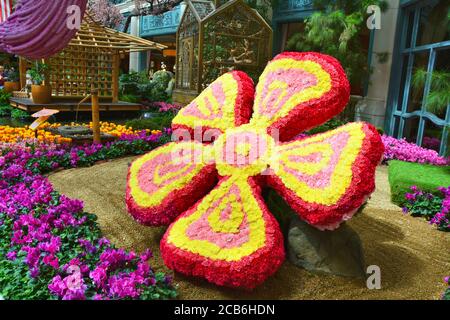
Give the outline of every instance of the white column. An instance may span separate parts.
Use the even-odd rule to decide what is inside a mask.
[[[137,52],[133,52],[131,53],[130,54],[130,66],[129,64],[130,71],[140,71],[139,69],[140,65],[139,60],[139,53]],[[131,35],[139,37],[139,17],[132,17],[130,25]]]
[[[382,13],[381,20],[381,29],[375,31],[372,56],[372,64],[373,72],[370,77],[370,81],[367,96],[358,104],[357,111],[357,120],[368,121],[378,127],[384,127],[387,104],[387,99],[389,91],[392,62],[393,53],[399,7],[399,0],[388,0],[389,7],[386,11]],[[380,64],[377,54],[387,53],[387,61]]]

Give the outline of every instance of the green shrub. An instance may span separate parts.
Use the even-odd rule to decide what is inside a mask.
[[[13,109],[12,107],[8,105],[3,105],[5,106],[0,106],[0,117],[10,117],[11,115],[11,113]]]
[[[12,69],[8,71],[6,75],[8,81],[13,82],[19,82],[20,80],[20,76],[18,70]]]
[[[119,81],[119,89],[122,96],[122,100],[130,102],[138,102],[141,100],[147,100],[153,102],[169,102],[171,98],[166,91],[169,83],[173,76],[168,71],[157,71],[154,75],[152,80],[149,80],[146,73],[142,72],[139,73],[135,72],[131,72],[128,74],[122,74]],[[123,98],[129,98],[130,96],[136,98],[133,101],[125,100]]]
[[[126,102],[134,103],[138,103],[140,99],[139,96],[134,95],[130,94],[126,94],[128,95],[124,95],[120,96],[120,100]]]
[[[437,213],[441,211],[443,202],[442,196],[436,196],[433,194],[426,192],[424,192],[415,186],[410,187],[410,192],[405,194],[406,203],[404,208],[404,212],[408,212],[414,217],[422,217],[430,221]]]
[[[147,91],[143,92],[144,97],[148,100],[154,102],[169,102],[170,98],[166,91],[168,87],[169,83],[173,76],[169,72],[161,70],[154,73],[153,78],[151,82],[151,87]]]
[[[20,109],[13,108],[11,111],[11,118],[14,119],[26,119],[30,117],[30,115],[26,112]]]
[[[409,192],[411,186],[416,186],[423,191],[432,193],[438,195],[437,187],[450,186],[450,166],[435,166],[431,165],[406,162],[395,160],[389,161],[389,182],[391,190],[391,198],[392,202],[400,206],[404,206],[406,202],[405,194]]]
[[[449,286],[445,292],[444,293],[442,297],[443,301],[444,300],[450,301],[450,277],[446,277],[445,280],[445,281]]]
[[[149,83],[150,81],[147,76],[145,72],[135,72],[133,71],[127,74],[122,74],[119,79],[119,90],[123,96],[129,95],[140,96],[140,85],[144,85]]]
[[[360,40],[368,35],[369,31],[366,24],[368,16],[367,9],[369,5],[378,5],[383,12],[388,6],[387,1],[381,0],[357,0],[349,1],[339,0],[335,1],[323,0],[312,0],[315,11],[312,15],[305,19],[305,27],[301,32],[295,33],[288,39],[287,46],[287,50],[304,52],[313,51],[324,53],[332,56],[338,59],[342,64],[352,86],[361,90],[363,86],[367,81],[371,71],[367,63],[367,50],[365,47],[365,42]]]
[[[42,84],[47,77],[50,71],[50,66],[44,63],[36,62],[33,66],[29,71],[30,76],[34,85],[42,85]]]
[[[143,130],[147,129],[154,130],[164,130],[162,129],[171,127],[171,124],[174,117],[174,115],[170,113],[164,113],[157,117],[146,119],[134,119],[126,122],[126,126],[132,127],[135,130]]]
[[[0,106],[5,105],[9,105],[9,99],[11,98],[11,94],[6,92],[2,89],[1,91],[0,89]]]

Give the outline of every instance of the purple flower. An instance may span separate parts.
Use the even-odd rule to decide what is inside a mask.
[[[386,135],[382,135],[382,140],[385,147],[384,161],[394,160],[393,159],[410,162],[425,163],[436,165],[446,165],[450,162],[448,158],[440,157],[438,153],[434,150],[423,148],[413,143],[409,143],[404,139],[397,139]]]
[[[85,239],[79,239],[78,241],[82,247],[84,247],[88,252],[92,254],[96,252],[97,250],[97,249],[89,240]]]
[[[7,259],[12,261],[16,260],[17,256],[17,252],[15,251],[11,251],[7,253],[6,256]]]
[[[105,268],[100,266],[95,269],[96,270],[91,271],[89,276],[93,281],[98,288],[103,287],[104,284],[108,277],[107,272]]]
[[[53,278],[52,282],[48,286],[49,291],[63,300],[85,300],[86,298],[85,294],[87,287],[84,283],[82,278],[80,278],[76,275],[72,275],[65,278],[62,278],[59,274]]]
[[[55,269],[59,269],[59,263],[58,258],[53,255],[48,255],[43,258],[43,263],[50,266]]]
[[[145,262],[149,260],[153,257],[153,254],[151,250],[149,249],[147,249],[140,257],[141,261],[145,261]]]
[[[38,279],[30,286],[39,286],[44,281],[48,281],[47,285],[49,292],[59,299],[69,300],[80,299],[99,299],[138,298],[149,286],[165,284],[156,282],[155,276],[147,261],[152,256],[149,250],[138,257],[135,253],[116,248],[105,238],[97,238],[98,229],[90,215],[84,214],[82,201],[71,199],[55,192],[50,182],[41,174],[51,169],[88,164],[104,157],[104,153],[96,154],[102,150],[116,147],[120,150],[128,150],[123,146],[128,142],[138,141],[137,146],[148,146],[143,151],[150,150],[150,143],[159,141],[163,134],[149,135],[145,130],[136,134],[105,145],[98,144],[75,147],[67,145],[45,144],[34,141],[23,141],[13,144],[0,143],[0,210],[2,214],[0,225],[6,226],[10,237],[4,252],[7,259],[12,261],[22,259],[28,268],[29,276],[24,281],[29,281],[29,277]],[[81,230],[74,238],[72,233],[74,229]],[[56,272],[56,276],[47,280],[51,272]],[[71,261],[61,266],[62,261],[67,261],[70,254]],[[53,267],[54,271],[48,271],[48,267]],[[73,245],[78,242],[80,246]]]
[[[38,247],[39,249],[47,252],[54,255],[55,254],[60,250],[61,242],[61,241],[60,237],[58,237],[52,236],[50,241],[48,242],[44,242],[39,244]]]
[[[110,289],[109,291],[109,295],[115,298],[123,299],[126,298],[137,298],[140,294],[142,290],[138,288],[138,284],[135,279],[127,275],[121,274],[110,277],[108,285]]]

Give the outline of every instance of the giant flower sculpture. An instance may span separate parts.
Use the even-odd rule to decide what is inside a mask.
[[[129,170],[126,201],[129,212],[141,223],[154,226],[170,225],[160,243],[162,258],[167,266],[183,274],[202,277],[218,285],[251,289],[263,282],[279,268],[285,258],[283,237],[277,222],[268,209],[261,195],[262,187],[271,187],[279,193],[301,218],[316,228],[332,230],[351,217],[366,200],[375,187],[374,181],[375,169],[383,154],[381,138],[373,126],[365,123],[352,123],[329,132],[302,139],[292,139],[300,133],[323,123],[342,111],[349,99],[349,83],[339,62],[332,57],[316,53],[283,53],[270,62],[261,77],[255,93],[252,80],[243,72],[235,71],[221,76],[190,104],[179,112],[173,123],[174,131],[184,133],[182,141],[169,143],[145,155],[133,162]],[[194,134],[197,140],[189,141],[190,134]]]

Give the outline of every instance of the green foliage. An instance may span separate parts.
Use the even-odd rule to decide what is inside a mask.
[[[5,105],[9,105],[9,99],[11,98],[11,94],[4,91],[5,90],[0,90],[0,106]]]
[[[12,82],[17,82],[21,79],[20,78],[18,70],[14,69],[10,69],[7,73],[6,75],[7,81]]]
[[[443,300],[447,300],[450,301],[450,285],[448,289],[447,287],[447,289],[444,293],[442,297]],[[450,15],[449,18],[450,20]]]
[[[48,75],[50,71],[50,67],[47,64],[39,62],[35,62],[33,66],[29,71],[30,76],[33,83],[33,84],[38,85],[42,85]]]
[[[423,191],[439,195],[438,186],[450,186],[450,166],[435,166],[424,164],[406,162],[395,160],[391,160],[389,163],[389,182],[391,190],[391,199],[393,203],[402,206],[406,204],[405,194],[409,192],[411,186],[416,186]]]
[[[160,70],[154,73],[153,78],[151,82],[152,86],[149,90],[143,93],[145,98],[150,101],[155,102],[169,102],[171,97],[169,97],[166,91],[171,80],[173,76],[167,71]]]
[[[18,59],[16,56],[3,52],[0,52],[0,65],[2,65],[7,69],[13,68],[18,69],[19,64]]]
[[[437,114],[441,114],[445,111],[447,107],[450,102],[450,72],[443,70],[434,70],[431,75],[431,83],[430,92],[427,97],[426,102],[426,107],[428,111]],[[412,85],[415,89],[419,90],[423,90],[428,76],[428,72],[423,68],[419,68],[414,71],[412,79]]]
[[[269,17],[271,9],[276,7],[280,1],[286,1],[284,0],[259,0],[261,1],[255,0],[245,0],[245,1],[248,5],[256,10],[265,20],[269,22],[270,21]]]
[[[130,95],[139,96],[140,91],[139,88],[140,85],[145,85],[149,83],[150,81],[147,76],[145,72],[135,72],[133,71],[127,74],[122,74],[119,79],[119,89],[122,95]]]
[[[308,131],[307,133],[310,135],[321,133],[336,129],[337,128],[343,125],[345,125],[346,122],[343,121],[336,118],[333,118],[324,124]]]
[[[432,219],[436,214],[441,211],[443,201],[442,197],[435,196],[431,194],[420,192],[416,192],[418,193],[410,194],[414,196],[414,201],[409,202],[404,206],[412,216],[417,217],[422,217],[428,220]]]
[[[26,119],[30,117],[30,115],[26,112],[20,109],[14,108],[11,111],[11,118],[14,119]]]
[[[27,255],[26,251],[20,250],[20,246],[16,245],[12,246],[10,242],[13,231],[13,219],[8,218],[5,213],[0,213],[0,219],[5,222],[0,227],[0,286],[2,295],[6,298],[12,300],[54,300],[55,298],[48,289],[48,285],[58,273],[56,270],[48,266],[41,265],[39,277],[35,278],[30,276],[28,265],[25,262]],[[99,250],[92,252],[86,253],[86,249],[79,243],[79,239],[87,239],[93,243],[97,243],[102,236],[102,234],[95,215],[84,212],[73,215],[77,219],[86,218],[84,223],[75,227],[67,227],[59,229],[53,229],[52,236],[61,238],[61,251],[56,255],[61,265],[69,263],[73,259],[83,256],[83,260],[92,271],[100,260],[100,255],[105,251]],[[155,284],[143,287],[143,292],[139,299],[147,300],[176,298],[177,293],[174,287],[166,284],[166,276],[162,273],[155,273]],[[52,195],[51,205],[58,204],[61,196],[57,192],[53,192]],[[34,215],[38,215],[48,214],[48,206],[42,205]],[[11,251],[17,251],[17,258],[13,261],[6,258],[6,254]],[[118,268],[118,272],[132,270],[135,266],[129,265],[122,268]],[[116,249],[112,244],[110,249]]]
[[[334,1],[314,0],[314,6],[321,11],[315,13],[310,17],[305,20],[305,32],[293,35],[288,41],[287,46],[287,50],[300,51],[316,51],[328,54],[338,59],[342,64],[352,85],[361,87],[367,81],[370,71],[367,63],[368,57],[368,51],[362,46],[361,36],[368,31],[366,21],[368,15],[366,11],[369,5],[379,5],[382,10],[386,8],[387,4],[385,0]]]
[[[2,288],[2,295],[9,299],[16,300],[23,299],[32,300],[36,299],[43,300],[54,299],[47,287],[55,275],[56,277],[56,271],[50,267],[44,267],[38,278],[32,278],[29,273],[29,267],[24,261],[27,255],[25,251],[20,251],[20,247],[16,245],[11,247],[11,237],[13,226],[13,219],[8,218],[4,213],[0,213],[4,222],[0,229],[0,288]],[[86,216],[86,222],[79,226],[60,229],[54,229],[53,235],[61,238],[62,242],[61,246],[63,249],[58,256],[60,263],[67,263],[85,252],[84,248],[78,243],[78,239],[96,239],[101,238],[101,232],[96,220],[96,216],[88,213],[80,213],[75,217],[79,218]],[[12,250],[18,252],[16,261],[12,261],[5,258],[6,254]],[[58,203],[60,197],[58,193],[53,193],[51,203],[52,204]],[[37,214],[47,214],[45,206],[42,206]],[[93,262],[99,260],[98,256],[91,256]]]
[[[121,101],[133,103],[138,103],[140,99],[139,96],[131,94],[126,94],[128,95],[121,95],[120,98]]]
[[[126,122],[126,126],[132,127],[135,130],[143,130],[147,129],[152,130],[162,130],[165,128],[170,128],[171,126],[172,121],[174,117],[174,114],[170,112],[166,112],[168,113],[163,113],[160,115],[156,117],[147,119],[134,119]]]
[[[153,75],[153,79],[149,80],[145,72],[131,72],[128,74],[122,74],[119,80],[119,88],[122,100],[130,102],[138,102],[142,100],[147,100],[153,102],[168,102],[172,98],[167,95],[166,91],[168,84],[172,77],[168,71],[158,71]]]
[[[2,105],[4,106],[0,106],[0,118],[5,117],[10,117],[11,115],[11,113],[13,109],[11,106],[7,105]]]

